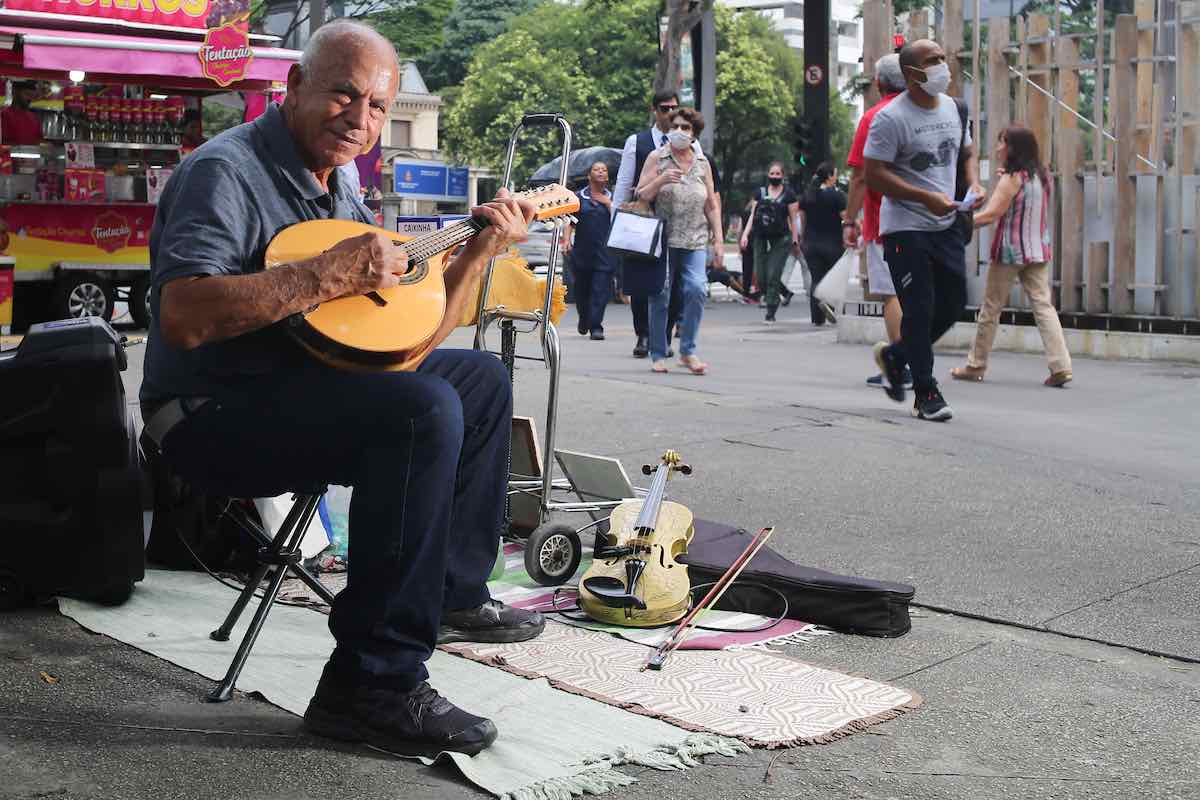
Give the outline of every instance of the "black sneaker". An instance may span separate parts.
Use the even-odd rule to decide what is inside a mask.
[[[497,600],[492,599],[481,606],[470,609],[443,612],[438,638],[438,644],[457,642],[511,643],[524,641],[537,637],[544,630],[545,620],[542,614],[509,606]]]
[[[904,367],[895,354],[892,347],[884,342],[879,342],[874,347],[873,353],[875,361],[883,376],[883,387],[889,398],[900,404],[905,400],[904,376]]]
[[[781,296],[782,300],[781,301],[783,306],[788,306],[792,300],[795,293],[789,290],[781,290]]]
[[[824,301],[820,301],[818,305],[826,320],[831,324],[837,324],[837,316],[832,306],[828,303]]]
[[[949,421],[953,416],[953,409],[947,404],[939,389],[935,388],[916,393],[912,414],[916,418],[934,421]]]
[[[398,755],[433,757],[444,750],[475,756],[497,739],[498,729],[490,720],[469,713],[453,705],[425,682],[410,690],[347,688],[334,684],[324,674],[304,716],[305,728],[319,736],[349,742],[361,742]]]
[[[884,386],[882,373],[866,378],[866,385],[876,388],[883,388]],[[903,373],[903,382],[902,384],[905,389],[911,389],[913,384],[911,371],[909,367],[905,366]]]
[[[764,319],[764,323],[770,324],[776,322],[776,310],[772,307],[768,307]]]
[[[601,329],[597,329],[590,332],[590,340],[599,341],[605,340],[605,332]]]
[[[648,341],[647,337],[638,336],[633,350],[633,357],[638,358],[646,358],[648,355]]]

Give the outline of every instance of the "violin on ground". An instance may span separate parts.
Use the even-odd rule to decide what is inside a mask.
[[[580,581],[578,604],[588,616],[602,623],[639,627],[652,627],[676,622],[687,613],[690,605],[690,583],[686,566],[676,559],[685,553],[694,534],[693,516],[687,506],[664,500],[667,482],[674,473],[692,474],[691,467],[682,463],[678,452],[667,450],[657,468],[647,465],[643,467],[644,474],[655,474],[647,498],[621,503],[611,514],[607,545],[596,547],[593,562]]]

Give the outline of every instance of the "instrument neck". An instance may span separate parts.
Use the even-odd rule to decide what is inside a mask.
[[[410,265],[419,264],[440,253],[450,249],[475,236],[488,224],[486,220],[478,219],[472,217],[452,224],[440,230],[428,233],[403,243]]]
[[[657,526],[657,520],[665,494],[666,485],[671,466],[664,463],[658,467],[636,523],[635,529],[639,535],[647,535],[655,530]]]

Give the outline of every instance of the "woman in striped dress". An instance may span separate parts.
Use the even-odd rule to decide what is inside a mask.
[[[996,223],[992,241],[985,296],[977,318],[977,332],[965,366],[951,369],[952,378],[980,382],[984,376],[1000,313],[1009,295],[1014,279],[1019,278],[1032,305],[1034,317],[1045,348],[1050,374],[1044,381],[1045,386],[1060,387],[1072,380],[1072,367],[1058,315],[1052,301],[1048,263],[1052,256],[1050,237],[1051,179],[1039,156],[1038,143],[1032,131],[1023,125],[1012,125],[1001,133],[995,149],[996,163],[1003,165],[1000,180],[984,208],[973,215],[976,228]]]

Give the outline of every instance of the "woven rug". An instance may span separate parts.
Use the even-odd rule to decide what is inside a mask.
[[[617,768],[623,765],[678,771],[699,765],[701,755],[734,756],[748,748],[735,739],[684,730],[665,721],[632,715],[618,708],[552,688],[546,680],[530,680],[443,652],[435,652],[429,664],[432,684],[463,707],[494,720],[501,733],[495,744],[475,757],[445,753],[471,782],[504,800],[564,800],[584,794],[597,794],[634,783],[636,779]],[[229,642],[215,642],[207,635],[228,609],[237,595],[201,573],[148,570],[128,602],[114,608],[61,597],[59,610],[89,630],[106,635],[215,680],[224,674],[253,609],[249,609]],[[259,692],[270,702],[295,714],[303,714],[334,644],[325,618],[307,608],[274,607],[237,685],[242,692]],[[397,800],[419,797],[411,786],[400,783],[395,790]]]
[[[640,714],[666,720],[684,729],[734,737],[749,745],[769,748],[825,743],[896,716],[919,705],[922,699],[915,693],[875,681],[834,672],[761,650],[675,652],[661,671],[642,670],[648,653],[606,634],[551,623],[537,640],[511,645],[464,644],[444,645],[442,649],[529,678],[547,678],[553,686]]]
[[[558,590],[537,584],[529,576],[524,566],[523,545],[508,542],[504,546],[505,561],[503,573],[489,582],[491,597],[513,606],[541,611],[558,621],[570,625],[607,633],[649,647],[656,647],[670,635],[673,626],[646,629],[609,625],[585,618],[575,608],[575,588],[579,579],[591,563],[591,549],[586,547],[580,566],[572,580]],[[770,618],[754,614],[713,610],[700,615],[699,623],[706,629],[698,629],[684,641],[683,650],[718,650],[805,644],[832,633],[810,623],[789,619],[780,620],[773,625]],[[280,597],[291,602],[305,603],[326,612],[329,608],[299,579],[289,578],[284,584]],[[319,580],[335,594],[346,586],[346,573],[322,573]],[[564,613],[555,613],[556,607]]]

